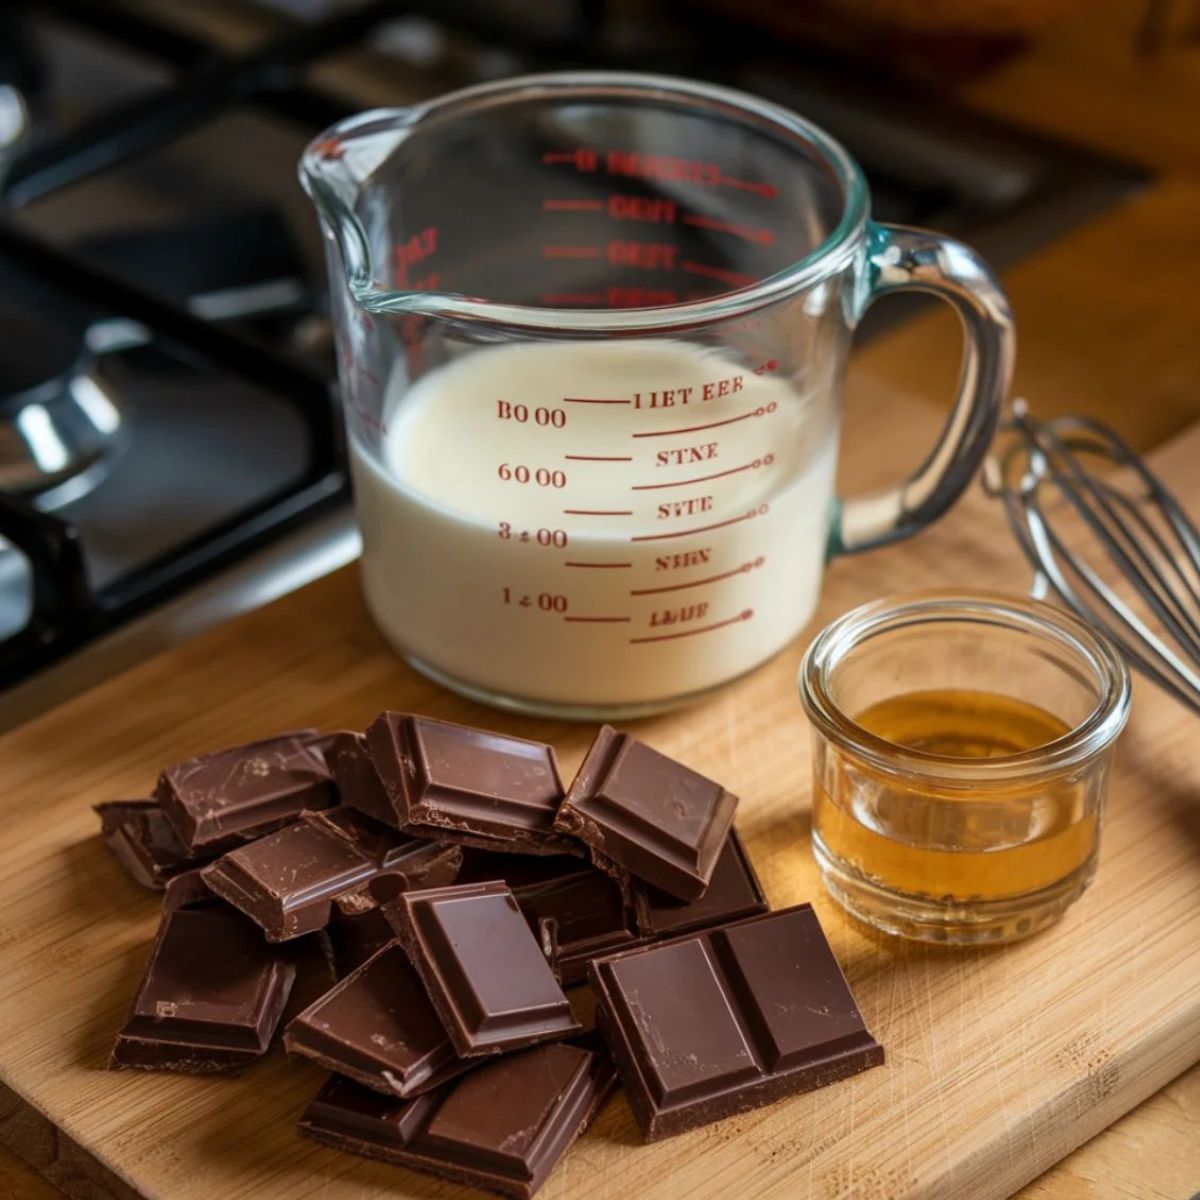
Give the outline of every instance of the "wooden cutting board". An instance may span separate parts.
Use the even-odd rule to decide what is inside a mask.
[[[623,1097],[613,1100],[541,1193],[548,1200],[599,1200],[603,1197],[986,1200],[1011,1193],[1200,1058],[1200,723],[1140,682],[1113,778],[1098,881],[1061,924],[1028,942],[1006,948],[953,950],[897,942],[852,923],[823,893],[809,850],[809,745],[793,682],[806,635],[774,662],[689,711],[641,722],[641,735],[741,794],[738,823],[774,907],[812,899],[889,1063],[859,1078],[650,1147],[642,1146]],[[230,1079],[106,1072],[103,1063],[137,984],[157,916],[157,899],[129,882],[99,844],[91,803],[148,792],[159,766],[198,751],[300,725],[361,727],[383,707],[404,708],[551,740],[571,771],[591,738],[587,728],[501,716],[451,696],[412,673],[388,652],[363,611],[353,571],[340,573],[145,664],[0,741],[0,1136],[71,1196],[204,1200],[370,1200],[375,1197],[455,1197],[464,1190],[410,1172],[354,1159],[300,1140],[293,1123],[323,1077],[318,1069],[275,1052],[242,1077]],[[833,565],[817,622],[887,591],[967,583],[1022,592],[1029,578],[997,507],[975,490],[935,529],[908,544]],[[880,394],[848,426],[847,472],[856,482],[883,480],[928,443],[937,417],[922,406]],[[1200,510],[1200,426],[1154,456],[1192,511]]]

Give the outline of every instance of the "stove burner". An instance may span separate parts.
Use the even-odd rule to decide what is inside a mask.
[[[17,305],[15,298],[0,300],[0,405],[5,410],[23,403],[26,393],[33,393],[73,371],[77,362],[86,351],[83,327],[38,305]]]

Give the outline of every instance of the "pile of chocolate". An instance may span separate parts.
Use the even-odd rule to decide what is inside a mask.
[[[299,731],[191,760],[163,771],[152,799],[99,805],[107,845],[139,883],[165,890],[162,919],[133,1008],[113,1047],[112,1066],[197,1072],[243,1069],[267,1051],[282,1017],[304,948],[319,947],[333,985],[287,1025],[283,1045],[335,1072],[299,1119],[302,1133],[342,1149],[516,1196],[531,1196],[621,1079],[646,1140],[674,1134],[853,1074],[883,1061],[809,905],[771,913],[732,823],[738,799],[717,784],[627,735],[603,726],[570,788],[564,789],[553,749],[545,744],[388,711],[363,734]],[[562,988],[586,980],[595,992],[597,1033],[584,1033]]]

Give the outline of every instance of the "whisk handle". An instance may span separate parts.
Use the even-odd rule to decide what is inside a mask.
[[[986,263],[968,246],[947,236],[907,227],[873,223],[869,237],[860,314],[879,297],[899,291],[923,291],[939,297],[957,311],[963,326],[965,344],[956,402],[938,440],[918,470],[898,486],[880,493],[838,501],[830,535],[829,556],[866,550],[910,536],[937,518],[955,501],[975,473],[995,433],[1001,407],[1010,382],[1016,340],[1011,312],[1001,285]]]

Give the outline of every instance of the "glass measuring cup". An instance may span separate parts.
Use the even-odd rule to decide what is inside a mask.
[[[872,223],[862,171],[838,143],[790,111],[737,92],[678,79],[615,73],[562,73],[488,83],[416,107],[367,113],[334,126],[306,149],[300,177],[319,210],[326,246],[368,604],[385,635],[414,666],[455,690],[497,705],[572,717],[631,715],[677,705],[754,667],[786,646],[812,615],[826,557],[865,549],[912,534],[944,511],[969,480],[991,437],[1010,374],[1013,334],[1007,303],[991,272],[968,247],[938,234]],[[961,315],[966,342],[959,393],[942,436],[918,471],[894,490],[842,501],[833,490],[842,382],[851,333],[866,307],[880,295],[911,288],[941,296]]]

